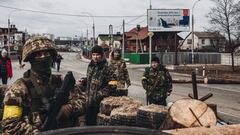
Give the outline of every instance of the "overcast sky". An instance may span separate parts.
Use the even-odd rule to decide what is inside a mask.
[[[0,5],[9,6],[24,9],[35,10],[49,12],[72,14],[76,14],[80,15],[84,12],[87,12],[95,16],[110,16],[114,15],[119,16],[137,16],[147,14],[147,10],[149,7],[150,0],[0,0]],[[26,28],[29,33],[52,33],[56,36],[72,36],[76,35],[81,36],[81,35],[86,36],[87,28],[89,32],[89,36],[93,35],[92,34],[92,23],[93,21],[91,17],[77,17],[61,16],[44,14],[28,12],[24,11],[12,11],[15,9],[9,9],[0,7],[0,27],[7,27],[7,19],[10,13],[11,23],[15,24],[18,29],[24,31]],[[114,32],[122,31],[121,26],[123,19],[127,22],[132,21],[126,25],[126,30],[128,30],[140,23],[142,27],[147,25],[146,15],[145,17],[136,18],[99,18],[95,17],[94,19],[96,27],[96,35],[100,33],[108,33],[109,24],[113,25]],[[202,0],[198,2],[194,9],[195,25],[195,30],[199,31],[204,30],[204,27],[208,27],[208,22],[206,16],[213,4],[210,0]],[[167,9],[171,9],[180,8],[178,9],[187,8],[192,9],[193,3],[198,0],[152,0],[152,7],[160,9],[163,8]]]

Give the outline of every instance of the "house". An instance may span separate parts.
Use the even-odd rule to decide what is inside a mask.
[[[127,32],[125,32],[126,42],[125,48],[126,52],[148,52],[149,50],[149,39],[148,32],[149,34],[148,27],[142,27],[138,29],[136,28],[134,28]],[[179,40],[183,39],[179,36],[178,36],[176,32],[154,32],[154,34],[152,38],[152,52],[166,52],[166,51],[170,52],[174,52],[177,44],[178,47]]]
[[[112,42],[110,37],[109,34],[99,34],[97,40],[98,45],[102,45],[100,46],[104,45],[106,49],[106,45],[110,47],[109,48],[113,47],[114,48],[120,48],[121,42],[120,43],[122,36],[120,33],[116,33],[118,34],[113,34]],[[110,45],[111,43],[112,45],[112,46]]]
[[[8,34],[9,34],[10,38],[9,36],[9,43],[10,47],[9,45],[11,51],[15,52],[19,52],[19,54],[22,50],[22,48],[26,41],[29,37],[28,33],[25,31],[26,32],[21,31],[17,31],[19,30],[14,26],[16,25],[10,25],[10,29],[9,27],[10,32],[8,33],[8,28],[0,28],[0,46],[1,48],[5,47],[3,48],[8,48]]]
[[[0,45],[3,46],[7,46],[8,44],[8,28],[1,28],[0,26]],[[16,29],[15,25],[11,25],[9,29],[10,30],[9,34],[10,38],[9,37],[10,41],[11,46],[14,42],[14,40],[15,36],[14,35],[17,31],[17,27]]]
[[[194,32],[194,50],[197,51],[217,52],[225,52],[226,38],[218,32]],[[189,34],[189,35],[183,43],[181,47],[179,48],[182,50],[191,50],[192,44],[192,34]]]

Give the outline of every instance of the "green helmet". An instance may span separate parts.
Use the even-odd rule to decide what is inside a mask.
[[[29,60],[30,56],[34,53],[40,51],[50,51],[50,52],[54,59],[55,58],[57,54],[57,51],[56,51],[54,42],[46,37],[41,37],[39,36],[35,37],[34,37],[26,41],[25,46],[24,44],[22,56],[24,62],[30,61]]]

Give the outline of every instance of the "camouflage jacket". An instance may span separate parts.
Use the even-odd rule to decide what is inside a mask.
[[[111,60],[109,65],[112,69],[116,75],[117,76],[118,86],[118,87],[123,88],[125,87],[125,82],[128,86],[129,85],[131,84],[127,68],[126,67],[126,62],[123,60]]]
[[[37,134],[40,130],[40,128],[46,118],[47,114],[47,108],[56,91],[56,87],[57,88],[61,87],[62,81],[61,76],[51,75],[48,82],[42,79],[32,70],[28,70],[25,74],[24,77],[19,79],[12,84],[8,89],[6,93],[4,98],[4,116],[9,114],[5,114],[5,111],[8,112],[8,107],[14,109],[15,113],[11,114],[11,116],[6,116],[2,121],[3,132],[6,134],[16,135],[25,134],[31,135],[32,134]],[[67,104],[71,104],[73,108],[72,112],[80,113],[84,113],[86,105],[86,96],[76,88],[70,91],[69,100]]]
[[[167,97],[167,92],[171,92],[172,88],[172,79],[168,71],[164,66],[160,65],[159,65],[157,69],[154,69],[151,67],[146,68],[142,78],[142,83],[145,90],[146,88],[148,96],[149,95],[157,95],[159,97]],[[157,83],[155,82],[157,81]],[[156,83],[156,86],[155,84]]]
[[[112,90],[109,84],[112,81],[116,81],[116,76],[113,71],[108,65],[107,61],[105,60],[102,61],[98,63],[97,64],[92,61],[89,63],[87,71],[87,91],[86,91],[88,98],[88,104],[91,105],[99,105],[100,102],[103,98],[108,96],[111,95]]]

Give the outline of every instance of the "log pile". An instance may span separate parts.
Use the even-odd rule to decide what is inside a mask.
[[[177,101],[173,103],[173,105],[169,108],[163,106],[157,105],[152,104],[147,106],[142,106],[141,102],[130,97],[126,97],[110,97],[106,98],[101,102],[100,107],[100,112],[98,115],[98,125],[122,126],[138,126],[148,128],[164,130],[174,129],[181,128],[204,127],[211,127],[216,125],[217,121],[216,116],[213,110],[205,103],[201,101],[193,99],[182,99]]]
[[[148,128],[158,129],[164,120],[165,120],[168,113],[168,109],[165,107],[164,106],[151,104],[151,105],[146,106],[142,106],[138,109],[137,116],[137,126]]]

